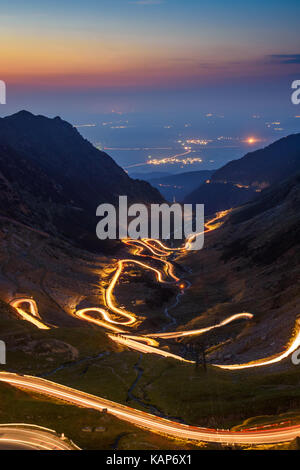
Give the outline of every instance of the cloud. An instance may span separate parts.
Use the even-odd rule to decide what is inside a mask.
[[[281,64],[300,64],[300,54],[271,54],[273,55],[268,55],[267,58],[273,62]]]

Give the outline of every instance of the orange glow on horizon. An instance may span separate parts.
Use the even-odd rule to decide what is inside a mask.
[[[261,141],[260,139],[252,136],[249,137],[244,140],[244,142],[250,145],[252,145]]]

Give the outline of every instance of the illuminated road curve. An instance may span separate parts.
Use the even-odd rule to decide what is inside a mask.
[[[105,301],[108,308],[117,316],[125,317],[125,321],[112,318],[110,312],[100,307],[93,307],[77,310],[74,314],[81,319],[105,328],[112,331],[118,335],[108,335],[112,340],[137,351],[145,353],[157,354],[164,357],[168,357],[185,362],[192,362],[158,347],[158,343],[150,340],[149,338],[161,338],[168,339],[203,334],[209,331],[226,325],[233,321],[240,319],[251,319],[254,315],[245,312],[233,315],[225,319],[219,323],[205,328],[164,333],[155,333],[142,336],[134,335],[130,334],[121,327],[134,325],[137,320],[136,316],[132,313],[120,308],[115,305],[113,293],[115,287],[125,267],[133,264],[151,271],[155,273],[157,281],[161,283],[168,283],[164,279],[161,271],[143,262],[133,259],[124,259],[117,262],[117,268],[109,285],[105,292]],[[300,331],[299,324],[296,322],[296,333],[290,344],[285,351],[274,356],[242,364],[230,364],[226,365],[218,364],[211,364],[216,367],[229,370],[239,370],[270,365],[281,361],[293,353],[300,345]],[[49,326],[42,322],[37,307],[36,302],[30,298],[22,298],[11,301],[11,304],[23,319],[29,321],[39,328],[44,329],[49,329]],[[164,250],[172,250],[179,251],[186,250],[186,244],[183,248],[175,249],[170,249],[158,240],[147,239],[142,240],[123,240],[127,244],[133,245],[138,244],[138,254],[141,255],[141,248],[149,250],[153,254],[153,244],[159,245],[158,250],[164,253],[159,256],[169,254]],[[154,256],[148,256],[153,259],[158,260],[163,262],[166,272],[173,280],[172,282],[179,280],[175,274],[173,265],[168,261],[157,258],[157,251]],[[219,213],[212,219],[205,224],[206,231],[214,230],[217,226],[215,225],[218,220],[223,218],[229,211],[225,211]],[[103,319],[95,318],[88,313],[95,312],[101,315]],[[29,304],[30,309],[30,313],[26,312],[22,307],[25,303]]]
[[[266,430],[232,432],[228,430],[216,430],[194,427],[167,420],[67,387],[35,377],[24,376],[3,372],[0,376],[0,380],[22,388],[64,400],[75,405],[95,408],[99,410],[106,408],[108,412],[122,419],[152,431],[164,433],[177,438],[210,442],[235,443],[249,443],[256,444],[280,442],[292,439],[300,434],[300,425],[286,428],[274,428]],[[215,328],[219,328],[239,319],[250,319],[254,316],[247,312],[232,315],[217,324],[204,328],[191,330],[149,334],[145,336],[134,335],[124,330],[122,326],[133,326],[137,320],[135,315],[115,305],[113,291],[121,275],[126,267],[133,264],[153,272],[160,283],[169,283],[164,278],[162,271],[150,265],[134,259],[126,259],[118,261],[116,270],[105,293],[105,302],[109,311],[99,307],[93,307],[77,310],[75,316],[110,330],[115,334],[109,334],[110,339],[125,346],[143,353],[157,354],[185,362],[192,362],[158,347],[159,343],[153,338],[175,338],[186,336],[203,334]],[[180,279],[175,275],[173,264],[163,258],[169,256],[173,251],[182,252],[186,251],[191,239],[187,241],[183,248],[173,249],[167,247],[157,240],[145,239],[147,240],[123,240],[127,244],[134,245],[139,256],[143,256],[142,252],[145,248],[153,254],[149,257],[164,264],[164,273],[176,282]],[[284,359],[294,352],[300,345],[300,327],[296,323],[296,333],[290,344],[285,351],[272,357],[245,364],[222,365],[212,364],[216,367],[232,370],[264,366],[278,362]],[[41,320],[35,300],[28,298],[21,298],[12,301],[11,305],[15,308],[22,319],[29,321],[39,328],[44,329],[51,328]],[[207,223],[205,232],[213,230],[219,225],[213,225],[228,212],[218,214],[215,218]],[[102,319],[91,317],[92,311],[98,313]],[[30,313],[23,309],[26,302],[29,306]],[[115,316],[122,317],[119,321]]]
[[[217,324],[207,327],[199,329],[189,330],[178,331],[163,333],[156,333],[152,334],[152,333],[146,335],[147,337],[168,338],[177,338],[187,336],[200,335],[212,330],[226,325],[236,320],[245,319],[252,319],[254,314],[244,312],[244,313],[235,314],[229,317]]]
[[[163,283],[167,283],[169,282],[164,280],[161,271],[149,265],[137,260],[131,259],[124,259],[117,262],[117,269],[108,287],[105,292],[105,301],[108,308],[113,312],[129,319],[125,322],[119,322],[119,324],[126,325],[131,325],[136,322],[136,318],[134,314],[127,311],[116,306],[113,300],[113,291],[125,266],[132,264],[136,265],[145,269],[147,269],[155,273],[158,282]],[[169,271],[174,278],[173,270],[169,267]],[[171,263],[167,262],[165,263],[169,265]]]
[[[270,357],[243,364],[211,364],[211,366],[227,370],[240,370],[259,367],[266,366],[280,362],[288,357],[300,347],[300,331],[298,322],[297,320],[296,327],[297,332],[292,340],[290,345],[283,352]],[[150,353],[172,358],[185,362],[195,363],[191,361],[186,360],[180,356],[172,354],[165,350],[147,345],[141,345],[138,343],[139,337],[136,337],[137,341],[131,341],[127,340],[127,335],[117,336],[109,335],[111,339],[121,344],[144,353]],[[225,319],[221,324],[202,329],[180,332],[177,336],[177,332],[169,333],[168,338],[174,338],[182,336],[187,336],[195,334],[201,334],[229,323],[230,316],[229,319]],[[151,334],[147,337],[162,337],[161,334]],[[244,314],[237,314],[236,317],[237,317]]]
[[[194,362],[186,359],[182,357],[171,353],[165,350],[160,348],[154,347],[153,343],[151,344],[142,344],[146,340],[150,340],[150,338],[142,337],[138,336],[120,335],[116,336],[109,334],[109,338],[118,343],[122,345],[140,352],[147,354],[147,353],[159,355],[168,358],[172,358],[183,362],[194,363]]]
[[[80,448],[70,444],[61,438],[53,431],[46,428],[34,425],[24,424],[0,424],[0,450],[10,449],[13,450],[74,450]]]
[[[108,335],[112,340],[139,352],[155,354],[186,362],[194,363],[170,352],[163,349],[158,348],[156,342],[151,342],[151,338],[174,338],[193,335],[199,335],[216,328],[219,328],[235,320],[243,318],[251,319],[253,315],[248,313],[242,313],[233,315],[227,318],[218,324],[205,328],[193,330],[179,331],[164,333],[149,334],[145,336],[140,336],[128,335],[126,331],[112,325],[108,322],[120,324],[121,323],[110,319],[107,312],[103,309],[94,307],[79,310],[75,313],[83,319],[116,332],[119,335]],[[242,364],[211,364],[212,366],[229,370],[240,370],[265,366],[277,363],[287,358],[300,347],[300,332],[299,323],[297,320],[295,328],[295,334],[286,350],[274,356],[251,362]],[[23,298],[14,301],[11,303],[15,307],[22,318],[35,324],[38,328],[49,329],[49,327],[36,318],[39,318],[36,302],[32,299]],[[98,320],[86,314],[90,311],[95,311],[101,313],[107,322]],[[33,313],[30,315],[19,306],[28,302]],[[120,312],[125,313],[120,308]],[[140,344],[145,342],[147,344]]]
[[[31,298],[20,298],[10,301],[10,305],[16,309],[21,318],[33,324],[40,329],[49,329],[51,328],[44,323],[43,323],[40,317],[37,306],[36,301]],[[23,304],[28,304],[29,306],[30,313],[28,313],[21,307],[25,305]]]
[[[135,264],[142,268],[150,270],[154,272],[159,283],[169,283],[163,279],[161,271],[151,266],[134,259],[118,260],[117,269],[105,293],[105,299],[107,307],[114,313],[126,318],[126,320],[120,321],[112,319],[108,311],[98,307],[87,308],[76,311],[75,315],[85,320],[116,332],[123,332],[123,330],[113,325],[114,324],[132,326],[136,321],[135,315],[123,309],[118,308],[113,301],[113,291],[125,266],[129,264]],[[176,283],[180,279],[175,275],[173,265],[168,261],[160,258],[163,256],[167,256],[173,251],[186,251],[189,239],[184,247],[176,249],[166,247],[158,240],[147,239],[145,240],[128,240],[126,239],[122,241],[127,244],[138,245],[137,250],[137,254],[141,255],[141,251],[146,248],[153,254],[152,259],[162,262],[165,266],[166,274],[172,278]],[[35,300],[31,298],[19,298],[11,301],[10,303],[17,311],[21,318],[33,324],[40,329],[47,329],[51,328],[41,320]],[[214,230],[213,223],[225,216],[230,211],[224,211],[219,213],[205,225],[207,231]],[[105,321],[99,320],[87,314],[92,311],[100,314]],[[159,244],[160,248],[155,249],[152,245],[153,242]],[[24,308],[24,304],[29,304],[29,313]]]
[[[4,372],[0,373],[0,380],[22,389],[59,399],[74,405],[95,409],[100,411],[104,410],[120,419],[124,420],[153,432],[159,432],[180,439],[187,439],[208,442],[219,442],[225,444],[262,444],[283,442],[291,440],[300,435],[300,425],[278,428],[274,428],[252,431],[240,431],[216,430],[191,426],[158,417],[108,400],[43,379],[37,377],[25,376]]]
[[[289,356],[300,347],[300,335],[299,320],[296,321],[295,330],[296,332],[294,336],[291,341],[290,346],[288,346],[284,352],[278,354],[271,357],[262,359],[257,361],[243,364],[223,365],[211,364],[223,369],[232,370],[239,370],[257,367],[265,366],[277,363],[285,359]]]
[[[188,236],[186,243],[182,247],[176,248],[171,248],[162,243],[160,240],[154,239],[142,239],[143,242],[152,253],[157,254],[161,256],[166,256],[170,254],[170,252],[184,252],[188,251],[192,241],[197,237],[204,234],[214,230],[220,226],[215,224],[222,219],[231,212],[231,209],[223,211],[218,212],[215,217],[211,219],[204,224],[204,231],[199,233],[193,234],[189,237]],[[157,246],[153,247],[153,244],[159,246],[159,249]]]

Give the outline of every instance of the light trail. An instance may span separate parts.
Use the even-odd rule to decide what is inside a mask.
[[[87,308],[79,310],[76,311],[75,315],[84,320],[97,325],[111,330],[116,332],[123,333],[125,332],[119,328],[114,326],[110,323],[120,324],[120,322],[115,321],[111,319],[108,313],[104,309],[96,307],[91,307],[93,308]],[[103,316],[106,321],[107,322],[92,317],[86,313],[90,312],[94,312],[92,311],[99,313]]]
[[[150,346],[155,346],[153,347],[159,346],[159,342],[155,340],[152,338],[146,336],[130,335],[126,334],[121,336],[127,339],[131,339],[135,341],[138,341],[143,342]]]
[[[175,252],[184,250],[185,249],[184,247],[174,248],[168,247],[161,242],[160,240],[156,239],[151,239],[147,238],[149,239],[143,239],[144,244],[145,244],[150,251],[155,249],[161,257],[162,255],[166,256],[170,255],[170,253],[175,251]],[[162,248],[153,247],[152,244],[155,244],[160,246]]]
[[[210,442],[263,444],[290,440],[299,435],[300,431],[300,425],[283,428],[275,428],[264,430],[234,432],[227,430],[216,430],[189,426],[146,413],[58,384],[35,377],[25,376],[3,372],[0,375],[0,380],[15,386],[61,399],[78,406],[83,406],[100,410],[106,409],[113,415],[149,430],[159,432],[179,438]],[[121,345],[146,354],[154,354],[188,363],[194,362],[160,348],[158,342],[153,338],[175,338],[203,334],[211,330],[219,328],[239,319],[252,319],[253,315],[247,312],[232,315],[226,318],[219,323],[205,328],[164,333],[155,333],[141,336],[129,334],[119,327],[124,326],[132,326],[137,320],[136,316],[132,313],[115,305],[113,292],[120,277],[128,265],[135,265],[153,272],[160,283],[170,283],[163,278],[162,271],[135,259],[124,259],[118,261],[116,270],[105,292],[105,302],[110,311],[125,318],[125,320],[117,320],[111,317],[109,311],[99,307],[84,308],[76,311],[75,315],[79,318],[110,330],[116,334],[107,334],[111,340]],[[175,275],[173,263],[161,258],[169,256],[173,252],[181,252],[186,251],[191,240],[200,234],[193,234],[182,248],[168,248],[159,240],[148,239],[140,240],[123,240],[126,244],[136,246],[136,254],[143,257],[142,252],[145,248],[152,253],[151,259],[162,262],[167,275],[177,282],[179,278]],[[300,347],[300,329],[297,321],[296,328],[296,333],[291,343],[284,352],[271,357],[243,364],[224,365],[212,364],[212,366],[224,369],[234,370],[265,366],[279,362],[286,358]],[[22,298],[11,301],[11,305],[15,307],[20,317],[32,323],[40,329],[50,329],[41,319],[35,301],[30,298]],[[230,211],[222,211],[205,224],[205,232],[215,230],[219,226],[217,222],[225,216]],[[95,312],[101,315],[103,320],[91,316],[88,312]],[[29,304],[30,313],[26,312],[21,306],[25,303]]]
[[[157,255],[162,254],[166,256],[170,254],[170,252],[175,252],[188,251],[192,241],[197,237],[206,233],[217,229],[219,225],[214,225],[218,221],[222,219],[231,212],[232,209],[228,209],[230,210],[221,211],[217,213],[215,217],[211,219],[204,224],[205,230],[201,232],[194,234],[187,238],[187,240],[184,246],[176,248],[171,248],[167,246],[161,241],[157,239],[143,239],[142,241],[144,245],[147,245],[147,248],[155,254]],[[161,249],[156,247],[155,250],[158,250],[154,253],[152,243],[159,245]],[[136,240],[140,242],[140,240]]]
[[[131,240],[123,239],[122,241],[127,244],[130,245],[136,244],[137,245],[141,245],[141,248],[145,248],[153,254],[153,255],[161,257],[162,256],[169,256],[171,251],[178,251],[178,249],[169,249],[166,247],[164,247],[164,251],[158,248],[153,247],[149,241],[153,239],[147,239]],[[138,253],[142,252],[140,250]],[[156,241],[158,240],[154,240],[152,241]]]
[[[81,450],[72,443],[70,444],[58,436],[56,432],[40,426],[22,423],[14,424],[13,422],[8,424],[0,424],[0,449],[4,449],[6,447],[16,447],[16,450],[22,448],[22,449],[43,450]]]
[[[127,347],[146,354],[151,353],[149,354],[154,354],[169,358],[175,359],[182,362],[193,363],[195,362],[186,359],[182,357],[171,353],[162,349],[154,347],[148,344],[144,344],[140,343],[142,337],[135,337],[135,340],[129,338],[134,338],[133,336],[121,335],[115,336],[108,333],[109,338],[114,341]],[[144,337],[144,340],[151,339]]]
[[[243,431],[217,430],[187,425],[146,413],[112,401],[43,379],[37,377],[27,376],[20,376],[16,374],[5,372],[0,372],[0,381],[6,382],[13,386],[36,393],[49,396],[81,407],[90,408],[100,411],[104,410],[120,419],[143,428],[149,431],[159,433],[181,439],[186,439],[205,442],[219,442],[225,444],[268,444],[289,441],[299,436],[300,430],[300,425],[259,430]]]
[[[214,224],[221,219],[222,219],[228,214],[231,212],[231,209],[227,210],[218,212],[215,217],[204,224],[205,230],[196,234],[191,235],[187,240],[185,247],[184,245],[185,250],[189,250],[189,248],[192,242],[195,238],[208,232],[210,232],[217,229],[219,225],[212,225]]]
[[[190,362],[179,356],[159,348],[159,343],[149,338],[175,338],[187,336],[200,335],[214,329],[219,328],[239,319],[251,319],[254,315],[245,312],[233,315],[214,325],[204,328],[163,333],[152,333],[141,336],[130,335],[119,326],[132,326],[137,320],[134,314],[118,307],[114,304],[113,297],[113,292],[115,287],[124,268],[128,265],[133,264],[151,271],[155,273],[157,281],[161,283],[168,283],[163,279],[161,271],[147,264],[137,260],[131,259],[124,259],[117,262],[117,269],[105,293],[105,298],[106,304],[111,311],[127,319],[123,321],[112,319],[108,311],[98,307],[93,307],[77,310],[75,315],[84,320],[110,330],[118,334],[109,336],[112,340],[130,348],[141,352],[161,355],[165,357],[170,357],[182,361]],[[291,345],[282,353],[272,357],[243,364],[224,365],[218,364],[211,364],[219,368],[231,370],[242,369],[265,366],[279,362],[287,357],[295,351],[300,345],[300,332],[298,327],[297,333]],[[34,324],[39,328],[46,329],[50,328],[41,321],[38,311],[36,303],[33,299],[22,298],[11,301],[11,305],[15,308],[22,318]],[[164,250],[175,251],[183,250],[182,248],[172,249],[166,248],[160,240],[147,239],[142,241],[127,239],[123,242],[131,245],[140,244],[144,247],[151,250],[153,249],[152,242],[157,244],[164,249],[158,249],[165,254]],[[206,231],[216,230],[215,223],[230,212],[230,210],[217,213],[215,217],[206,223]],[[170,262],[153,255],[151,258],[163,262],[168,273],[174,280],[178,281],[179,279],[174,273],[174,267]],[[104,321],[93,317],[87,313],[95,311],[103,317]],[[30,309],[30,314],[19,306],[28,302]],[[142,248],[138,245],[138,254]]]
[[[234,370],[238,370],[251,368],[265,366],[280,362],[281,361],[286,358],[290,355],[296,350],[300,347],[300,335],[299,320],[297,320],[295,326],[296,334],[289,347],[282,353],[276,355],[272,357],[267,358],[253,362],[242,364],[225,365],[213,364],[212,365],[223,369]]]
[[[229,317],[217,324],[207,327],[199,329],[189,330],[178,331],[165,333],[151,333],[145,336],[154,338],[156,337],[159,338],[175,338],[187,336],[200,335],[212,330],[219,328],[228,324],[234,321],[242,319],[252,319],[254,314],[244,312],[244,313],[235,314]]]
[[[128,321],[123,323],[124,324],[130,325],[136,322],[136,317],[131,313],[126,312],[122,309],[119,308],[115,306],[112,299],[113,297],[113,290],[122,272],[122,268],[124,263],[123,260],[119,261],[117,265],[117,269],[108,287],[105,292],[105,298],[106,304],[112,311],[128,318]]]
[[[123,325],[130,325],[136,322],[136,318],[133,313],[130,313],[116,306],[113,301],[113,291],[119,278],[122,273],[124,265],[134,264],[149,270],[155,273],[158,282],[163,283],[169,283],[163,279],[161,271],[155,268],[140,261],[131,259],[124,259],[117,262],[117,269],[108,287],[105,292],[105,298],[106,304],[110,310],[120,315],[128,318],[128,322],[122,322]]]
[[[42,329],[49,329],[51,328],[41,321],[41,320],[35,300],[34,300],[30,298],[20,298],[14,300],[10,302],[10,305],[16,309],[18,313],[24,320],[28,321],[36,326],[37,328]],[[28,313],[21,307],[24,303],[29,305],[30,313]]]
[[[157,347],[160,344],[149,338],[163,338],[168,339],[203,334],[209,331],[226,325],[236,320],[244,318],[249,319],[253,318],[252,314],[246,312],[230,316],[218,324],[208,327],[199,329],[164,333],[156,333],[140,336],[128,335],[125,331],[111,324],[126,325],[133,323],[130,320],[126,322],[120,322],[111,319],[108,313],[103,309],[95,307],[78,310],[75,316],[123,335],[114,335],[108,334],[109,338],[118,343],[135,350],[145,353],[149,353],[171,358],[184,362],[194,363],[194,361],[190,361]],[[270,365],[281,361],[290,355],[300,347],[300,334],[299,321],[296,322],[296,334],[289,347],[283,352],[272,357],[267,358],[247,363],[227,365],[219,364],[212,364],[212,366],[229,370],[239,370]],[[41,329],[51,329],[49,327],[37,319],[36,317],[40,318],[37,308],[36,303],[33,299],[22,298],[13,301],[10,305],[14,306],[22,318],[34,324]],[[98,320],[86,314],[90,311],[95,311],[102,314],[106,322]],[[29,303],[32,314],[30,315],[18,306],[24,303]],[[120,309],[125,316],[129,316],[127,313]],[[158,271],[154,268],[149,268],[155,271]],[[144,341],[146,344],[139,343]]]
[[[150,255],[143,255],[142,252],[144,248],[151,251],[154,255],[151,258],[160,262],[164,264],[168,275],[172,278],[177,282],[181,279],[175,275],[175,272],[174,267],[172,263],[166,260],[161,258],[163,251],[159,249],[159,253],[155,253],[155,252],[152,247],[148,245],[148,241],[151,239],[145,239],[145,241],[141,240],[122,239],[122,242],[130,246],[132,246],[136,248],[136,250],[134,254],[140,256],[148,257]],[[167,257],[170,253],[165,252]],[[136,246],[136,244],[140,244],[142,246]]]

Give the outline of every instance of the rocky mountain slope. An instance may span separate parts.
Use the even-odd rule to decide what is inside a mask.
[[[192,285],[187,295],[187,303],[184,312],[178,307],[177,315],[185,319],[185,329],[216,323],[228,315],[245,311],[254,314],[253,320],[233,327],[231,326],[199,340],[205,341],[212,361],[246,362],[277,353],[283,350],[290,341],[300,310],[300,209],[300,173],[292,178],[276,184],[265,190],[253,201],[231,212],[223,226],[214,232],[208,233],[205,239],[205,248],[197,253],[190,253],[180,261],[192,269],[191,281]],[[195,305],[198,305],[198,315],[195,315]],[[218,348],[212,347],[219,343]],[[191,321],[186,324],[188,317]]]
[[[36,116],[24,110],[11,116],[0,119],[0,208],[1,214],[18,220],[56,235],[60,234],[72,239],[86,247],[100,247],[95,235],[96,219],[96,207],[103,202],[118,204],[118,195],[127,195],[130,202],[142,202],[147,203],[163,201],[160,193],[147,182],[131,179],[107,154],[96,149],[93,145],[83,138],[73,126],[57,117],[52,119],[42,116]]]
[[[263,189],[281,180],[288,178],[300,170],[300,134],[295,134],[287,137],[283,138],[264,148],[247,154],[240,159],[231,161],[227,164],[215,172],[210,179],[209,184],[205,183],[200,185],[196,190],[192,192],[185,198],[185,202],[192,203],[201,203],[205,204],[207,214],[237,206],[251,200]]]

